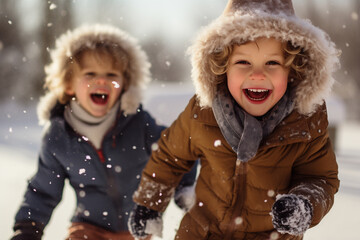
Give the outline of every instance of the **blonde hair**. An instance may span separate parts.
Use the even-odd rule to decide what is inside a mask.
[[[289,83],[293,85],[297,85],[303,77],[302,73],[305,67],[307,61],[306,56],[302,48],[293,46],[290,42],[285,42],[281,45],[283,46],[285,60],[284,65],[286,67],[290,67],[289,77]],[[235,44],[224,47],[222,51],[210,54],[209,61],[210,68],[211,72],[217,76],[216,81],[215,79],[215,84],[220,84],[226,81],[226,73],[228,69],[229,65],[229,58],[233,51],[234,45]]]
[[[47,78],[44,85],[44,88],[51,92],[56,92],[58,97],[58,101],[63,104],[68,103],[73,96],[68,95],[65,91],[70,84],[72,84],[72,79],[73,73],[76,67],[81,68],[81,62],[82,58],[85,53],[90,53],[100,63],[103,56],[107,56],[111,59],[114,68],[120,68],[123,74],[124,78],[124,86],[122,90],[124,92],[126,91],[129,85],[130,77],[129,62],[129,58],[124,50],[119,45],[115,44],[106,44],[99,42],[92,47],[83,46],[67,58],[62,68],[58,73],[58,76],[55,78]]]

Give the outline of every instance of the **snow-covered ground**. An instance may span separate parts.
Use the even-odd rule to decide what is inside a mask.
[[[9,103],[1,105],[0,122],[0,206],[1,212],[0,239],[8,239],[12,232],[12,226],[14,222],[14,216],[22,199],[26,186],[26,181],[36,172],[37,154],[40,142],[41,128],[37,126],[37,120],[33,102],[26,107],[17,105],[11,101]],[[341,182],[341,187],[335,198],[335,205],[319,225],[308,231],[305,236],[305,240],[353,240],[360,239],[359,229],[360,223],[359,217],[360,213],[360,123],[348,122],[343,122],[339,125],[336,143],[336,151],[339,167],[339,175]],[[174,88],[164,85],[150,89],[146,96],[145,107],[151,111],[162,123],[169,124],[186,104],[192,92],[188,86],[179,85]],[[62,201],[55,210],[51,220],[45,231],[44,240],[60,240],[65,238],[71,215],[75,207],[75,195],[71,188],[66,185]],[[172,202],[164,216],[165,227],[162,238],[153,238],[157,240],[163,239],[168,240],[173,239],[177,227],[182,216],[182,212]]]

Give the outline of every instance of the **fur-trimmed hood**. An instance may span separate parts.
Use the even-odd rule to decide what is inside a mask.
[[[216,90],[216,75],[211,72],[209,65],[209,57],[211,53],[220,52],[227,46],[234,44],[240,44],[261,37],[273,37],[285,42],[290,41],[293,45],[302,47],[308,54],[308,63],[304,70],[305,77],[297,86],[295,98],[295,108],[300,114],[311,115],[314,111],[316,106],[323,103],[323,99],[330,93],[334,81],[332,74],[339,66],[339,59],[340,51],[336,49],[335,45],[324,31],[312,25],[310,21],[299,18],[295,15],[291,0],[234,0],[230,0],[223,14],[202,30],[193,44],[188,51],[191,56],[192,66],[192,78],[194,83],[197,96],[201,106],[205,108],[212,107],[212,102],[214,98]]]
[[[97,42],[106,43],[120,46],[127,54],[129,58],[129,65],[130,71],[129,78],[129,87],[127,91],[122,94],[120,108],[127,114],[135,113],[142,100],[142,90],[150,80],[150,64],[147,55],[141,48],[137,41],[127,33],[110,25],[97,24],[95,25],[88,25],[80,27],[72,31],[69,31],[59,37],[56,42],[55,49],[50,51],[51,59],[51,63],[45,67],[46,77],[46,82],[54,82],[61,86],[62,76],[61,73],[68,59],[81,48],[85,47],[93,48]],[[47,92],[40,100],[38,107],[38,116],[40,124],[44,124],[49,121],[51,109],[55,106],[59,96],[65,90],[59,86],[58,91]]]

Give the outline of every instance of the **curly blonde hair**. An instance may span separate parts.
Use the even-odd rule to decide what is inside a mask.
[[[297,85],[303,78],[302,73],[307,61],[306,56],[302,48],[293,46],[291,42],[283,42],[282,46],[284,51],[284,56],[285,60],[284,67],[290,67],[289,77],[289,83],[293,86]],[[228,69],[229,65],[229,60],[230,56],[233,52],[234,44],[225,47],[222,51],[211,53],[209,59],[209,64],[211,72],[217,76],[215,84],[220,84],[226,81],[226,73]]]
[[[102,62],[102,57],[106,56],[110,58],[113,64],[113,68],[120,68],[123,74],[124,78],[124,86],[122,90],[124,92],[126,91],[129,84],[129,75],[130,75],[128,66],[129,64],[129,58],[124,50],[119,46],[115,44],[110,45],[99,42],[92,47],[84,46],[80,48],[70,56],[67,58],[63,67],[59,73],[58,79],[61,81],[50,81],[55,78],[48,78],[44,85],[44,88],[51,92],[58,92],[58,101],[63,104],[68,103],[73,96],[68,95],[65,91],[70,84],[72,84],[73,79],[72,78],[75,68],[81,68],[81,59],[85,53],[90,53],[98,62]]]

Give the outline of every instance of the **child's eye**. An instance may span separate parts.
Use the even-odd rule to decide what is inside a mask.
[[[119,75],[115,73],[107,73],[107,77],[113,77],[111,78],[116,77]]]
[[[279,62],[275,61],[270,61],[266,62],[266,65],[281,65]]]
[[[246,65],[250,65],[250,63],[248,61],[244,60],[238,60],[240,61],[236,61],[236,64]]]
[[[89,78],[95,77],[96,74],[93,72],[86,72],[84,75]]]

